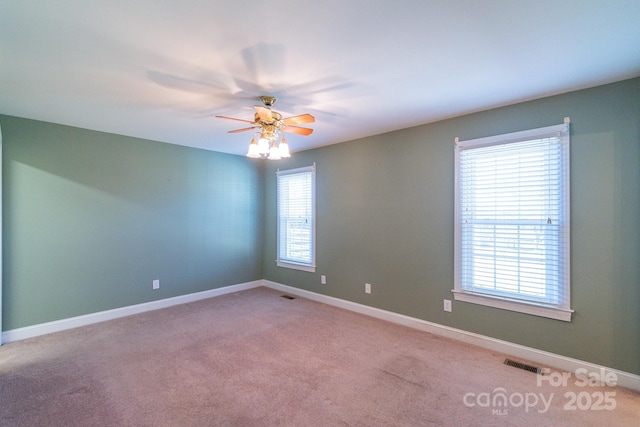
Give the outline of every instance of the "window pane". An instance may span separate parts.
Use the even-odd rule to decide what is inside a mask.
[[[553,134],[544,136],[509,140],[515,134],[505,135],[503,140],[493,136],[491,143],[481,140],[469,141],[456,148],[457,183],[456,188],[456,290],[518,302],[524,301],[550,306],[568,308],[568,132],[566,128]]]
[[[315,237],[314,212],[314,167],[278,172],[277,180],[278,246],[278,263],[285,263],[315,267],[314,241]]]

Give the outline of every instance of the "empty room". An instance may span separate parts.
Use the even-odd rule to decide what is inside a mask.
[[[0,1],[0,151],[1,159],[0,426],[290,426],[635,425],[640,417],[640,49],[640,2],[629,0],[597,1],[333,0],[311,3],[272,1]]]

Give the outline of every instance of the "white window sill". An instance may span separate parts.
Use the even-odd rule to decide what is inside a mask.
[[[487,306],[491,307],[544,317],[569,322],[571,321],[573,310],[547,307],[531,304],[523,303],[485,296],[476,295],[453,290],[455,300]]]
[[[316,268],[315,265],[310,265],[291,263],[286,262],[277,260],[276,262],[278,267],[282,267],[292,269],[300,270],[310,272],[315,272]]]

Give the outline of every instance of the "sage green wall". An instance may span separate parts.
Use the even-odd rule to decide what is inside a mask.
[[[266,229],[264,259],[264,276],[269,280],[403,314],[640,375],[640,78],[533,101],[300,153],[285,161],[267,164],[265,171]],[[455,301],[452,314],[443,312],[443,299],[452,299],[453,288],[454,138],[469,139],[562,123],[565,116],[571,116],[571,283],[573,319],[570,323]],[[317,272],[313,273],[278,268],[275,264],[275,170],[309,165],[315,162],[317,167]],[[364,294],[364,282],[372,283],[372,295]],[[321,274],[327,275],[327,285],[320,285]]]
[[[11,329],[262,278],[634,373],[640,375],[640,78],[538,100],[295,154],[290,160],[262,164],[240,157],[0,115],[3,138],[3,285],[3,330]],[[453,138],[468,139],[561,123],[565,115],[572,118],[571,181],[571,277],[573,321],[569,323],[454,301],[452,314],[442,312],[442,299],[453,299]],[[317,273],[281,269],[275,266],[275,171],[313,164],[317,164]],[[161,279],[161,289],[151,291],[151,280]],[[364,294],[364,282],[373,283],[373,294]],[[319,275],[327,274],[328,285],[321,285]]]
[[[262,278],[263,189],[261,168],[247,158],[0,115],[3,136],[4,268],[3,307],[3,326],[5,330],[251,281]],[[160,290],[152,290],[152,279],[160,279]]]

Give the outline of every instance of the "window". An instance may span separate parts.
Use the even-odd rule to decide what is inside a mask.
[[[569,122],[567,117],[565,124],[492,137],[457,142],[455,152],[456,183],[455,190],[455,276],[454,299],[474,303],[567,321],[571,320],[569,276]]]
[[[277,266],[315,272],[315,164],[312,166],[290,170],[277,172]]]

